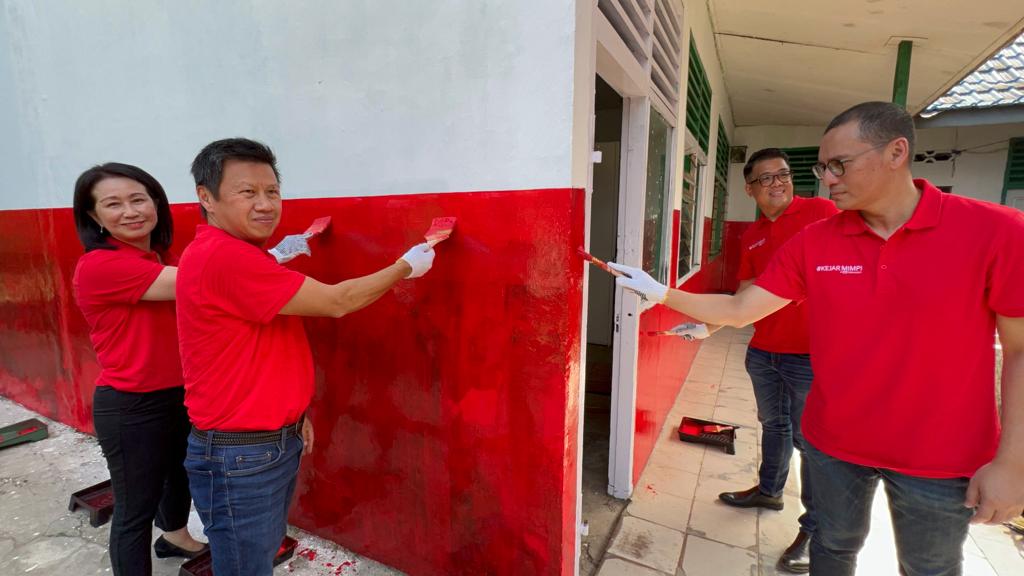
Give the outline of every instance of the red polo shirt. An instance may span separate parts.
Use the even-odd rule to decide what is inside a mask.
[[[110,238],[114,250],[97,249],[86,253],[78,260],[73,278],[73,287],[76,300],[90,328],[89,335],[101,369],[96,381],[96,386],[108,386],[124,392],[141,393],[181,386],[183,382],[177,343],[174,301],[141,301],[142,297],[164,268],[164,264],[173,265],[178,261],[172,256],[165,253],[163,265],[155,252],[147,252]]]
[[[793,200],[783,213],[774,221],[762,215],[741,237],[741,256],[737,279],[741,281],[756,278],[764,272],[776,251],[786,242],[809,224],[833,215],[839,212],[832,201],[824,198],[806,198],[794,196]],[[749,346],[769,352],[793,354],[808,354],[810,350],[806,307],[802,301],[794,301],[782,309],[754,324],[756,330]]]
[[[885,241],[868,228],[856,210],[809,226],[784,246],[755,284],[786,299],[807,299],[815,380],[804,411],[802,427],[805,437],[821,451],[849,462],[924,477],[968,477],[994,457],[1000,434],[994,391],[994,337],[996,316],[1024,317],[1024,213],[1002,206],[943,193],[923,179],[913,181],[923,194],[910,220]]]
[[[282,267],[265,251],[212,226],[199,225],[195,239],[182,254],[177,281],[178,323],[185,384],[185,403],[192,423],[201,430],[236,431],[274,430],[296,422],[309,405],[313,391],[312,357],[301,318],[277,313],[297,293],[306,276]]]

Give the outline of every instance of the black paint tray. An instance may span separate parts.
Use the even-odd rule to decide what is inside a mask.
[[[702,443],[722,447],[727,454],[736,454],[734,446],[736,431],[740,426],[737,425],[693,418],[684,416],[679,427],[679,434],[680,440],[687,442]]]

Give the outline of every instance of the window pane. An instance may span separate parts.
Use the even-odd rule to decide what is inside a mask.
[[[667,283],[667,271],[663,261],[663,256],[665,217],[665,208],[669,178],[668,172],[670,127],[660,114],[652,108],[650,117],[644,227],[643,252],[643,268],[656,279]]]
[[[697,196],[696,192],[699,188],[700,167],[695,154],[685,156],[683,178],[679,236],[678,240],[679,246],[677,265],[679,278],[683,276],[689,272],[694,262],[693,251],[696,244],[696,234],[698,229]]]

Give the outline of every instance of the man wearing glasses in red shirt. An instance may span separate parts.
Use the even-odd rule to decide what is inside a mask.
[[[910,575],[960,575],[968,523],[998,524],[1019,515],[1024,503],[1024,363],[1024,213],[1010,208],[941,192],[926,180],[912,178],[910,167],[915,136],[912,117],[898,105],[869,101],[841,113],[825,130],[814,172],[826,185],[842,214],[810,225],[783,246],[753,285],[735,295],[699,295],[666,288],[639,269],[610,264],[630,276],[616,279],[622,287],[710,324],[744,326],[796,301],[807,300],[814,379],[802,421],[818,523],[810,548],[810,573],[825,576],[854,575],[857,555],[867,536],[873,493],[881,480],[889,500],[901,572]],[[994,381],[994,333],[998,330],[1003,349],[1001,421],[997,410]]]
[[[761,461],[758,484],[746,490],[721,493],[718,498],[726,504],[738,507],[760,507],[775,510],[783,509],[783,493],[794,448],[804,453],[800,421],[813,378],[806,306],[801,302],[793,302],[755,323],[755,332],[746,354],[745,365],[753,386],[761,428]],[[742,235],[740,267],[737,275],[740,291],[750,286],[767,268],[772,256],[792,237],[808,225],[836,214],[838,210],[832,202],[823,198],[804,198],[794,195],[792,173],[786,153],[778,148],[766,148],[752,154],[743,169],[746,192],[756,203],[762,216]],[[778,569],[801,574],[809,571],[808,543],[816,524],[808,462],[805,455],[800,461],[801,498],[805,511],[799,518],[800,532],[778,561]]]

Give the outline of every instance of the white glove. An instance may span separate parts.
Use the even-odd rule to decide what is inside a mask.
[[[422,243],[415,246],[407,251],[400,259],[406,262],[412,269],[410,273],[406,278],[417,278],[422,276],[431,269],[435,255],[434,249],[426,243]]]
[[[308,242],[310,235],[304,234],[295,234],[285,236],[280,243],[268,251],[277,261],[281,265],[301,255],[311,256],[311,251]]]
[[[684,323],[674,327],[669,330],[672,334],[680,336],[689,341],[705,339],[711,335],[705,323]]]
[[[616,277],[616,284],[637,294],[641,299],[656,303],[664,303],[668,293],[668,287],[656,281],[647,273],[641,269],[609,262],[608,266],[624,275]]]

